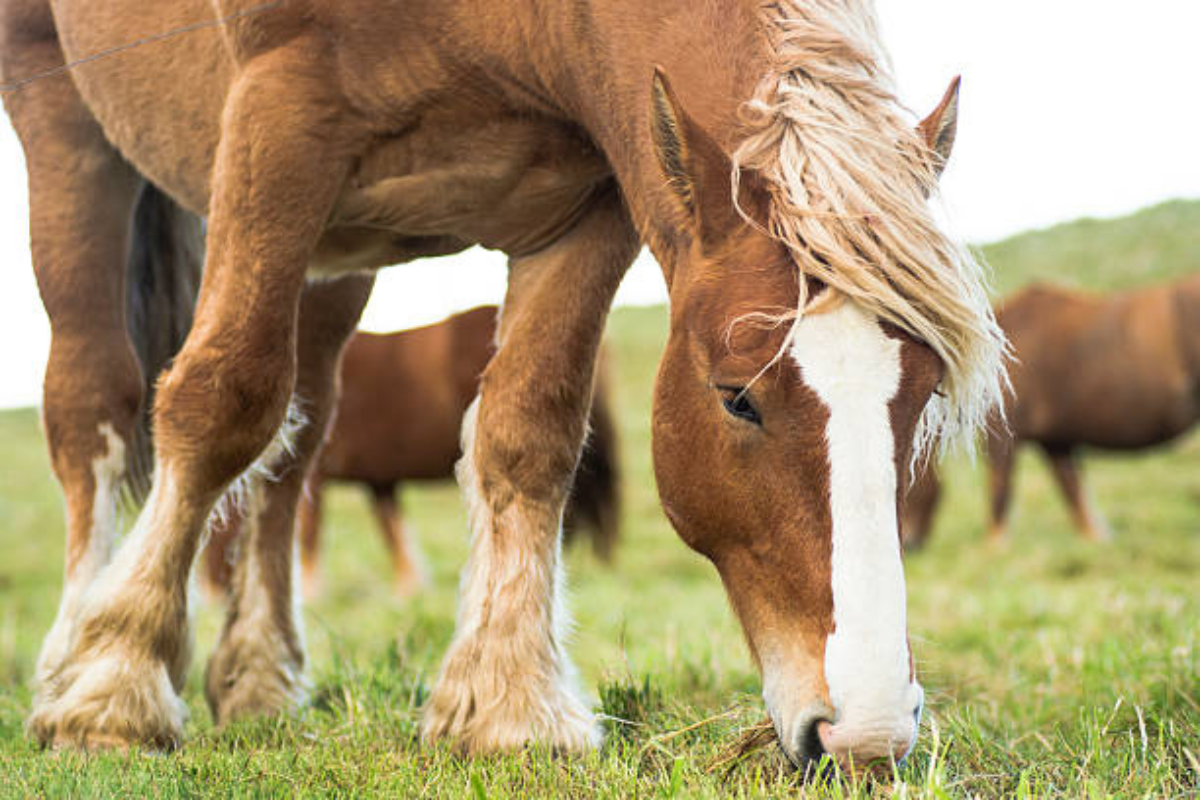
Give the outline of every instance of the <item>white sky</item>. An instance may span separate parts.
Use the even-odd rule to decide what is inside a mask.
[[[1200,45],[1200,3],[1186,0],[1030,0],[877,0],[904,101],[921,115],[934,106],[952,75],[964,75],[957,145],[943,182],[944,201],[957,233],[975,242],[994,240],[1022,230],[1084,216],[1113,216],[1173,197],[1200,197]],[[29,264],[24,162],[11,127],[0,124],[0,407],[38,403],[49,333]],[[382,274],[364,320],[366,328],[389,330],[433,321],[455,310],[502,298],[505,273],[501,256],[476,250],[458,257],[397,267]],[[647,303],[665,300],[662,281],[652,260],[644,255],[624,284],[617,303]]]

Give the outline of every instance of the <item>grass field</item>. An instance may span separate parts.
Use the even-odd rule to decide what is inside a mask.
[[[185,696],[193,712],[184,749],[170,756],[44,754],[23,735],[32,665],[56,609],[62,559],[61,505],[33,410],[0,413],[0,761],[0,796],[206,796],[661,797],[776,796],[804,790],[768,750],[731,765],[717,763],[723,750],[763,715],[757,679],[713,568],[678,542],[658,508],[649,461],[649,401],[654,369],[666,330],[663,309],[618,310],[611,323],[623,440],[626,506],[618,567],[606,570],[582,550],[569,554],[576,632],[572,649],[588,690],[614,720],[602,751],[572,760],[536,752],[467,762],[416,742],[418,710],[452,631],[456,575],[466,552],[465,517],[453,486],[409,490],[404,500],[430,563],[434,587],[413,603],[392,600],[387,566],[363,497],[351,489],[334,490],[329,498],[325,595],[306,611],[314,702],[297,716],[214,729],[199,690],[202,665],[219,625],[219,609],[198,610],[198,655]],[[1087,463],[1091,489],[1115,531],[1115,542],[1100,547],[1077,540],[1044,467],[1030,454],[1021,462],[1012,541],[1004,550],[984,543],[981,472],[961,457],[946,467],[947,495],[931,545],[908,562],[910,629],[929,699],[920,744],[893,782],[872,787],[825,782],[807,788],[810,796],[983,797],[1191,797],[1200,785],[1200,434],[1164,450],[1135,457],[1096,457]],[[1080,223],[1020,237],[987,250],[1005,292],[1034,277],[1093,287],[1131,285],[1200,268],[1200,203],[1173,203],[1124,220]]]

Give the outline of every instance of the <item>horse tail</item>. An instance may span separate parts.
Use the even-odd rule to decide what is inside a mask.
[[[150,427],[155,388],[158,377],[180,349],[191,327],[204,257],[203,227],[200,218],[183,209],[153,184],[146,180],[139,191],[132,215],[126,266],[126,314],[128,334],[141,368],[144,384],[142,411],[135,434],[127,471],[127,486],[134,500],[140,502],[147,495],[153,468],[153,451]]]
[[[564,531],[570,540],[578,527],[585,526],[591,531],[593,550],[602,561],[612,562],[619,534],[620,499],[620,473],[617,430],[611,407],[611,400],[605,364],[601,363],[597,379],[590,418],[590,433],[585,443],[568,507]]]

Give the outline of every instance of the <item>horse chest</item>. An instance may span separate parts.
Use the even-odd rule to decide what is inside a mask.
[[[381,142],[364,157],[335,210],[333,225],[385,231],[400,237],[447,237],[516,254],[534,251],[549,244],[578,218],[596,189],[611,174],[606,161],[577,131],[555,122],[507,118],[472,124],[457,118],[433,120],[401,136]]]

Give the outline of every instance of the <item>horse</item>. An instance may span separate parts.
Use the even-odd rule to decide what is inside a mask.
[[[989,538],[996,542],[1006,537],[1015,457],[1022,443],[1036,443],[1046,458],[1080,535],[1092,541],[1109,539],[1111,530],[1084,490],[1079,463],[1080,448],[1114,451],[1140,451],[1180,438],[1200,420],[1200,273],[1159,285],[1105,295],[1034,283],[1000,303],[996,314],[1014,349],[1016,360],[1010,372],[1013,389],[1006,402],[1007,426],[998,417],[988,428],[986,447],[989,476]],[[906,503],[905,543],[916,548],[927,541],[938,499],[938,474],[932,464],[915,483]]]
[[[897,515],[912,454],[979,427],[1002,393],[1005,348],[976,259],[940,226],[930,203],[956,134],[958,81],[919,123],[898,102],[872,0],[580,0],[568,4],[530,0],[188,0],[151,4],[129,0],[0,0],[0,62],[7,108],[27,156],[33,265],[53,331],[43,410],[52,463],[68,505],[63,602],[39,655],[28,731],[48,747],[169,749],[182,743],[187,709],[179,695],[191,660],[187,582],[210,515],[225,502],[241,503],[247,522],[226,621],[206,668],[205,695],[215,722],[293,709],[306,698],[305,657],[291,576],[296,501],[334,404],[337,359],[359,316],[375,269],[483,245],[510,258],[497,348],[464,421],[458,477],[470,512],[471,546],[460,584],[456,629],[421,712],[421,737],[471,755],[539,746],[561,754],[597,748],[603,737],[566,650],[559,521],[584,435],[601,329],[619,282],[644,243],[660,263],[670,299],[669,331],[654,391],[652,449],[659,500],[682,541],[712,562],[743,628],[781,748],[798,768],[827,757],[849,768],[902,759],[915,743],[924,698],[910,653]],[[141,443],[154,454],[144,505],[118,549],[113,504],[147,464]],[[192,314],[181,348],[165,361],[139,359],[140,343],[179,328],[179,314]],[[205,218],[202,271],[180,262]],[[127,315],[127,288],[147,303]],[[126,251],[150,253],[134,273]],[[194,311],[182,305],[200,274]]]
[[[391,557],[396,595],[404,599],[418,591],[425,581],[422,559],[403,519],[396,496],[401,481],[449,479],[461,452],[457,438],[462,418],[477,392],[479,379],[492,355],[498,307],[482,305],[429,326],[387,334],[356,333],[346,346],[340,366],[340,394],[328,433],[305,484],[297,514],[302,588],[306,600],[319,594],[319,549],[323,487],[330,481],[358,482],[369,490],[379,530]],[[596,557],[611,563],[618,534],[620,500],[616,426],[612,417],[605,369],[597,372],[587,437],[565,510],[563,526],[564,542],[569,545],[578,531],[590,531]],[[218,594],[231,582],[234,548],[240,524],[212,525],[205,550],[206,584]]]

